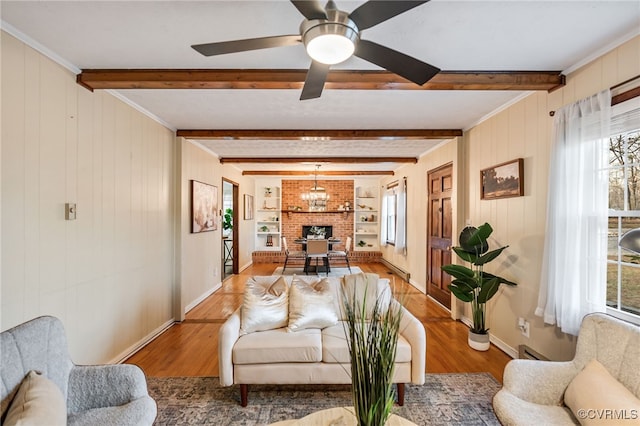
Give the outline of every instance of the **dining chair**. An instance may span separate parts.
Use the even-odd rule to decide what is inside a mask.
[[[328,254],[329,260],[337,258],[344,258],[348,268],[350,274],[351,271],[348,257],[352,241],[352,237],[346,237],[345,246],[345,250],[330,250]]]
[[[315,270],[318,275],[318,260],[322,259],[325,269],[327,276],[330,270],[328,254],[328,239],[323,239],[315,240],[311,240],[307,240],[307,249],[305,263],[305,274],[309,275],[308,274],[309,268],[311,261],[315,259]]]
[[[282,246],[285,252],[285,261],[282,273],[284,274],[285,270],[286,270],[287,264],[290,259],[299,259],[305,261],[305,270],[306,268],[306,259],[307,255],[305,251],[290,251],[287,244],[286,237],[282,236]]]

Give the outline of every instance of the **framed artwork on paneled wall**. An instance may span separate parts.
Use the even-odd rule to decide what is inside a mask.
[[[218,229],[218,217],[219,213],[218,202],[218,187],[194,180],[192,180],[192,189],[191,193],[192,209],[192,227],[191,232],[196,233],[214,231]]]
[[[481,200],[487,200],[524,196],[524,161],[521,157],[514,160],[499,164],[480,171],[481,191]]]
[[[252,220],[254,217],[254,212],[253,203],[254,199],[252,195],[246,194],[244,194],[244,219],[247,220]]]

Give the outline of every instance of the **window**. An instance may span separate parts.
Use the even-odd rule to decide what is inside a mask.
[[[618,248],[618,240],[626,231],[640,227],[640,98],[635,98],[613,106],[611,123],[612,135],[609,141],[609,221],[607,252],[607,283],[606,302],[609,313],[629,319],[636,322],[640,321],[640,317],[629,317],[629,315],[640,316],[640,255]]]
[[[397,196],[394,190],[390,188],[385,195],[386,211],[386,243],[391,244],[395,244],[396,236],[396,228]]]

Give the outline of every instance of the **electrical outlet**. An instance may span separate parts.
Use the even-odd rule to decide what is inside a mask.
[[[219,273],[219,269],[220,268],[216,267],[214,269],[214,277],[217,277]]]

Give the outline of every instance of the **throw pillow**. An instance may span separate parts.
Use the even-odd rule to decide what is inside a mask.
[[[361,319],[363,312],[366,320],[371,319],[371,314],[376,303],[379,303],[379,312],[384,313],[388,307],[391,301],[391,292],[388,284],[388,280],[381,280],[377,274],[369,273],[356,273],[342,277],[342,291],[343,306],[340,305],[341,319],[346,320],[344,300],[353,308],[357,308],[356,317]]]
[[[283,276],[264,276],[262,277],[252,277],[246,282],[241,315],[241,321],[240,334],[244,335],[252,332],[269,330],[286,327],[288,322],[288,285]]]
[[[570,408],[574,415],[582,425],[620,425],[622,420],[626,419],[629,424],[638,424],[639,420],[637,416],[640,411],[640,400],[630,391],[612,376],[602,364],[593,358],[585,367],[569,384],[564,394],[565,404]],[[636,418],[632,420],[633,412]]]
[[[288,331],[292,332],[312,328],[323,328],[337,324],[338,318],[334,303],[334,290],[332,287],[332,281],[325,279],[310,282],[294,276],[292,282],[289,295],[289,314]]]
[[[26,426],[35,425],[66,425],[67,421],[66,403],[61,391],[55,383],[48,379],[40,373],[32,370],[27,375],[21,384],[8,410],[4,424],[5,426],[16,425]]]

